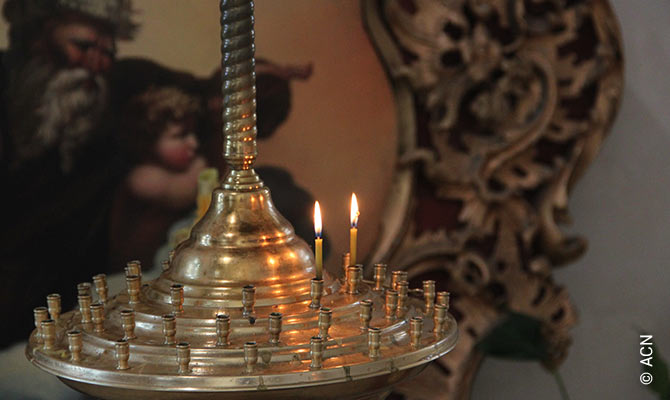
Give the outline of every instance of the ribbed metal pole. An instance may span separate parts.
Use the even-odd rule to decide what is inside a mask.
[[[263,184],[252,168],[257,156],[256,102],[254,44],[254,2],[249,0],[221,0],[221,31],[223,116],[224,156],[230,168],[229,172],[223,186],[227,189],[243,191],[257,189]]]

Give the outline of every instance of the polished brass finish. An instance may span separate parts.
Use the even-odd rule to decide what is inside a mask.
[[[135,311],[130,309],[125,309],[120,312],[122,325],[124,333],[123,339],[128,340],[135,339],[136,337],[135,332],[134,334],[135,328]]]
[[[321,299],[323,295],[324,283],[323,279],[312,278],[310,282],[310,298],[311,296],[310,308],[314,308],[316,309],[320,308],[321,304]]]
[[[428,314],[432,313],[433,307],[435,303],[436,294],[435,290],[435,280],[423,280],[423,292],[425,304],[425,313]]]
[[[138,260],[132,260],[126,264],[125,273],[126,271],[126,276],[136,275],[141,277],[142,275],[141,266],[141,262]]]
[[[52,319],[48,319],[41,322],[43,343],[43,350],[50,351],[55,349],[56,337],[56,322]]]
[[[78,284],[77,285],[77,291],[78,295],[89,295],[89,297],[92,293],[92,286],[90,282],[83,282]]]
[[[246,342],[243,347],[244,351],[244,359],[246,371],[248,374],[253,372],[258,360],[258,344],[254,341]]]
[[[437,304],[441,304],[447,306],[447,311],[449,307],[450,297],[450,293],[445,291],[441,291],[437,293],[436,302]]]
[[[454,322],[440,338],[431,337],[426,329],[422,345],[414,349],[408,341],[409,318],[422,314],[422,302],[409,298],[405,315],[396,318],[397,295],[391,319],[385,318],[383,291],[375,291],[363,277],[359,266],[350,270],[349,279],[336,280],[324,271],[323,281],[314,281],[315,265],[311,250],[275,208],[268,189],[252,169],[256,155],[252,3],[246,0],[222,0],[222,69],[225,142],[225,156],[230,168],[220,187],[214,190],[209,210],[192,229],[190,237],[177,246],[157,279],[142,286],[141,273],[132,263],[126,266],[128,290],[108,298],[104,274],[93,278],[101,302],[89,306],[94,330],[86,328],[77,310],[64,314],[54,336],[53,351],[44,350],[34,332],[25,353],[36,366],[55,374],[68,385],[91,396],[106,399],[145,399],[220,398],[229,400],[250,399],[380,399],[390,392],[390,386],[421,371],[429,362],[453,349],[458,333]],[[64,331],[82,330],[81,360],[75,365],[67,356]],[[130,314],[122,310],[133,310],[132,346],[127,339],[117,345],[116,338],[130,338]],[[361,331],[361,325],[376,326],[372,333]],[[114,362],[116,346],[120,357]]]
[[[397,290],[397,284],[398,282],[407,281],[408,279],[408,275],[407,271],[393,271],[392,274],[391,289],[398,291]]]
[[[279,336],[281,332],[282,328],[282,314],[278,312],[272,312],[269,316],[268,321],[269,325],[268,326],[268,331],[270,335],[269,342],[274,345],[279,344]]]
[[[61,296],[56,293],[47,295],[47,300],[48,310],[50,315],[50,319],[57,321],[60,319],[61,311]]]
[[[49,319],[48,311],[46,307],[41,306],[34,308],[34,323],[37,330],[36,334],[36,338],[39,343],[43,343],[42,322]]]
[[[68,349],[70,352],[70,359],[73,363],[77,363],[81,361],[81,352],[83,344],[81,331],[75,330],[67,332],[68,345]]]
[[[374,264],[374,277],[375,285],[374,290],[379,291],[383,290],[386,282],[387,266],[386,264]]]
[[[129,343],[124,339],[118,339],[115,344],[115,355],[117,362],[117,370],[126,370],[130,368],[128,363],[129,359]]]
[[[399,318],[403,318],[406,312],[407,308],[408,297],[409,287],[409,282],[405,281],[397,282],[396,286],[398,294],[397,315]]]
[[[385,297],[385,315],[387,319],[395,319],[397,311],[398,305],[398,293],[396,290],[392,290],[388,289],[390,290],[386,290]]]
[[[136,304],[140,301],[139,297],[141,285],[141,279],[139,275],[127,275],[126,278],[127,290],[129,298],[129,304]]]
[[[369,327],[372,317],[373,303],[370,299],[365,299],[360,301],[360,306],[359,316],[361,329],[366,332]]]
[[[218,314],[216,317],[217,344],[217,346],[228,346],[229,344],[230,329],[231,325],[230,316],[226,314]]]
[[[172,345],[176,344],[176,317],[171,314],[167,314],[162,316],[162,323],[164,339],[164,344],[168,345]]]
[[[94,327],[94,331],[99,334],[103,333],[105,330],[104,326],[105,316],[104,312],[105,312],[103,303],[94,303],[90,306],[90,310],[92,315],[92,320]]]
[[[95,288],[98,295],[99,301],[103,303],[106,303],[108,299],[108,288],[105,274],[98,274],[93,277]]]
[[[357,265],[355,266],[348,266],[346,270],[346,292],[349,294],[358,294],[359,292],[358,287],[361,281],[362,277],[362,265]]]
[[[171,301],[173,313],[178,314],[183,312],[184,293],[184,289],[183,285],[179,284],[172,284],[170,290],[171,288]]]
[[[187,374],[191,372],[190,366],[191,358],[191,351],[190,344],[186,342],[181,342],[176,345],[176,354],[178,366],[178,372],[181,374]]]
[[[252,285],[248,285],[243,287],[242,294],[243,316],[247,317],[253,314],[254,310],[255,300],[255,287]]]
[[[92,318],[91,311],[90,307],[92,303],[92,298],[90,294],[86,295],[85,293],[84,295],[80,294],[78,298],[79,311],[81,316],[81,320],[82,324],[87,325],[92,322]]]
[[[420,347],[423,328],[423,318],[419,316],[415,316],[410,319],[410,337],[412,348],[416,348]]]
[[[381,341],[381,332],[380,328],[374,327],[368,328],[368,356],[372,359],[378,359],[381,355],[380,351]]]
[[[310,340],[310,358],[311,360],[310,365],[310,369],[318,369],[322,368],[323,357],[324,343],[324,339],[319,336],[313,336]]]
[[[325,307],[321,307],[319,311],[318,320],[318,324],[319,336],[326,340],[328,337],[328,332],[330,328],[332,319],[332,309]]]
[[[447,306],[440,304],[436,304],[434,307],[434,313],[433,320],[434,324],[433,333],[436,335],[442,335],[445,330],[445,324],[447,320]]]
[[[348,252],[346,252],[342,254],[342,264],[341,262],[342,269],[346,275],[346,273],[347,267],[351,265],[351,254]]]

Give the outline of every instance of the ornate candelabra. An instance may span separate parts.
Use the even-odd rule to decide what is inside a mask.
[[[448,297],[436,297],[434,283],[425,282],[422,289],[409,289],[405,275],[387,279],[385,265],[375,265],[375,281],[363,281],[361,265],[345,265],[345,279],[339,282],[325,272],[321,279],[315,278],[315,261],[309,246],[295,235],[292,226],[276,211],[267,188],[252,168],[257,154],[254,57],[253,2],[246,0],[221,0],[224,151],[230,170],[220,187],[213,191],[211,206],[188,238],[175,249],[158,279],[143,284],[141,265],[131,261],[126,268],[127,291],[109,297],[104,275],[95,275],[93,284],[78,284],[79,308],[61,315],[59,295],[48,295],[48,307],[35,308],[36,330],[31,334],[25,354],[34,365],[54,375],[73,388],[96,397],[108,399],[193,398],[343,399],[384,398],[398,381],[421,371],[429,362],[453,349],[457,335],[456,322],[448,313]]]

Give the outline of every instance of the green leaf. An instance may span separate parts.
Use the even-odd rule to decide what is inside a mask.
[[[653,377],[653,381],[647,386],[651,391],[658,394],[660,400],[670,400],[670,376],[667,363],[662,357],[658,349],[655,344],[651,344],[652,354],[651,368],[643,363],[643,372],[647,372]]]
[[[510,312],[499,325],[495,327],[483,338],[478,342],[475,348],[485,355],[506,359],[527,360],[533,360],[540,361],[547,357],[547,346],[545,341],[541,332],[542,324],[540,320],[524,314],[518,313]]]

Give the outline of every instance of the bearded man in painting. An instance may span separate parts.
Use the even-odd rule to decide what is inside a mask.
[[[130,0],[6,0],[2,12],[9,25],[9,48],[0,57],[0,172],[3,184],[3,205],[1,209],[0,254],[0,319],[7,323],[0,333],[0,345],[5,346],[19,339],[26,339],[32,327],[32,308],[44,305],[44,295],[57,292],[62,296],[64,309],[72,308],[76,298],[75,282],[87,281],[106,264],[107,219],[111,193],[121,170],[115,165],[112,126],[106,118],[108,93],[106,74],[114,62],[117,39],[130,39],[135,29],[131,16]]]

